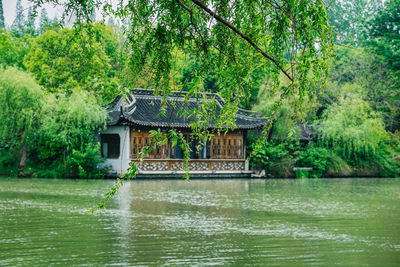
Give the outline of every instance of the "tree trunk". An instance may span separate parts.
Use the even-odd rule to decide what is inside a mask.
[[[21,151],[21,157],[18,169],[21,170],[25,168],[26,168],[27,153],[26,148],[26,143],[23,143],[23,145]]]
[[[271,140],[274,129],[274,124],[272,124],[267,134],[267,142],[270,142]]]

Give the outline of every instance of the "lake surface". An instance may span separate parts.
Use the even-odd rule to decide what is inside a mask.
[[[94,265],[98,266],[169,265],[300,266],[400,266],[400,179],[368,179],[228,180],[168,180],[134,181],[126,184],[118,196],[109,203],[108,209],[91,214],[87,209],[96,205],[113,181],[108,180],[16,179],[0,177],[0,266]]]

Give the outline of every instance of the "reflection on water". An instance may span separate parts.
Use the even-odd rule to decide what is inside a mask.
[[[95,205],[112,181],[31,179],[27,180],[0,178],[0,265],[24,266],[61,264],[66,265],[201,265],[272,265],[281,266],[338,265],[395,266],[400,264],[400,181],[396,179],[331,179],[309,180],[196,180],[134,181],[126,184],[116,198],[112,200],[107,210],[102,210],[93,215],[86,209]]]

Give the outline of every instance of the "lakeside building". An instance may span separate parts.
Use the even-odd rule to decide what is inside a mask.
[[[245,143],[247,132],[254,129],[262,129],[268,120],[251,111],[240,109],[235,116],[236,124],[236,129],[225,134],[214,134],[211,140],[204,143],[201,151],[196,152],[196,142],[189,139],[191,131],[190,124],[195,121],[194,116],[183,115],[184,111],[189,114],[205,101],[215,101],[215,113],[217,117],[224,104],[223,99],[217,94],[207,93],[205,99],[189,98],[186,92],[173,92],[168,98],[165,107],[165,117],[160,114],[162,106],[162,97],[154,95],[154,90],[140,89],[134,89],[126,99],[120,96],[107,105],[108,115],[107,128],[100,136],[102,156],[106,158],[105,164],[111,167],[111,172],[116,175],[123,173],[127,170],[130,161],[134,161],[143,147],[149,145],[151,141],[150,130],[156,130],[167,131],[172,128],[176,129],[185,135],[191,147],[189,166],[189,174],[194,175],[200,175],[208,177],[241,176],[247,176],[251,174],[246,159],[246,148]],[[138,166],[139,176],[162,177],[181,175],[183,163],[183,152],[179,145],[172,147],[169,143],[151,152]],[[209,130],[213,132],[215,126],[212,122]]]

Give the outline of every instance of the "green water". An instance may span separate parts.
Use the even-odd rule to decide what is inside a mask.
[[[86,180],[16,179],[0,178],[0,266],[77,265],[102,266],[111,265],[126,266],[169,265],[300,266],[400,266],[400,180],[396,179],[244,180],[190,180],[136,181],[126,184],[119,195],[110,204],[108,209],[93,215],[85,209],[95,205],[113,180]]]

